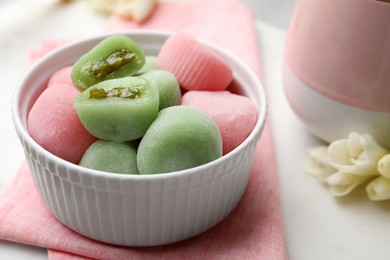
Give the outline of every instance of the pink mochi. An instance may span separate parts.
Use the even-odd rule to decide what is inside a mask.
[[[53,73],[49,79],[48,83],[48,87],[55,85],[61,84],[65,84],[74,86],[73,81],[72,83],[71,76],[72,66],[66,66]]]
[[[38,98],[29,113],[27,123],[28,130],[32,138],[45,149],[55,155],[67,161],[74,163],[78,163],[89,146],[96,141],[96,137],[87,132],[80,121],[73,104],[75,98],[80,92],[79,90],[66,84],[56,84],[46,89]]]
[[[217,91],[213,92],[207,91],[188,91],[182,98],[182,105],[192,106],[207,113],[219,127],[222,136],[223,146],[223,154],[227,154],[241,144],[249,135],[252,131],[257,121],[257,111],[255,106],[249,98],[226,91]]]
[[[203,45],[194,38],[183,34],[175,34],[167,39],[158,54],[156,63],[158,68],[171,72],[177,79],[181,87],[187,90],[203,90],[214,91],[225,90],[232,80],[232,71],[229,66],[207,47]]]

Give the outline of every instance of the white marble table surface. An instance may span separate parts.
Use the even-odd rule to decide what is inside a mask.
[[[339,199],[333,198],[324,187],[316,180],[302,173],[302,166],[307,160],[305,153],[306,148],[322,143],[306,130],[290,108],[284,96],[282,82],[282,70],[283,54],[286,31],[260,21],[257,24],[266,87],[269,103],[269,110],[277,161],[281,199],[285,229],[287,252],[290,260],[341,260],[390,259],[390,249],[388,242],[390,238],[390,202],[375,203],[368,200],[363,189],[358,190],[350,197]],[[0,104],[0,192],[11,182],[23,157],[22,148],[14,132],[11,116],[11,98],[19,79],[28,67],[26,56],[29,48],[39,45],[42,39],[48,36],[60,37],[77,35],[78,33],[97,34],[104,19],[87,10],[83,2],[78,2],[68,5],[61,6],[54,0],[43,0],[37,1],[20,0],[4,4],[0,10],[0,75],[2,80],[1,95],[3,100]],[[47,253],[45,249],[21,245],[0,240],[0,259],[47,259]],[[82,12],[82,16],[69,19],[74,12]],[[57,30],[61,26],[62,30]]]

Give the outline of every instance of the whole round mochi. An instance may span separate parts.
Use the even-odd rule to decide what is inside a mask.
[[[87,168],[114,173],[131,174],[138,174],[137,161],[137,142],[130,142],[118,143],[110,141],[104,140],[98,140],[90,146],[85,153],[80,161],[79,165]]]
[[[137,163],[140,174],[151,174],[171,172],[190,168],[205,164],[222,156],[222,139],[218,127],[208,115],[194,108],[186,106],[171,106],[160,111],[157,118],[149,128],[139,144],[137,156]]]
[[[55,155],[67,161],[74,163],[78,163],[89,146],[97,139],[89,133],[84,127],[80,121],[73,104],[76,97],[80,92],[79,90],[66,84],[57,84],[45,89],[34,104],[29,113],[27,121],[27,128],[32,138],[45,149]]]
[[[136,76],[137,76],[150,71],[155,70],[157,69],[156,60],[157,60],[157,56],[147,55],[145,57],[145,63],[143,67],[137,72],[133,75]]]
[[[177,79],[181,87],[187,90],[211,90],[209,91],[225,90],[232,80],[232,70],[228,65],[206,46],[197,41],[196,39],[190,36],[182,34],[175,34],[168,38],[162,47],[157,57],[157,68],[171,72]]]
[[[156,84],[158,88],[159,92],[159,111],[167,107],[176,105],[180,105],[181,101],[181,92],[179,84],[177,80],[173,74],[167,71],[161,70],[153,70],[148,72],[141,75],[143,78],[147,78],[153,80]]]
[[[249,98],[226,91],[218,91],[214,92],[204,91],[189,91],[182,96],[182,105],[192,106],[208,114],[218,126],[222,136],[223,144],[223,154],[227,154],[241,144],[249,135],[252,131],[257,121],[257,112],[256,107]]]

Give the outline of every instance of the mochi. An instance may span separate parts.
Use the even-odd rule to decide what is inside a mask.
[[[130,142],[118,143],[110,141],[104,140],[98,140],[90,146],[85,153],[80,162],[79,165],[87,168],[114,173],[129,174],[138,174],[137,161],[136,163],[137,146],[137,142]]]
[[[221,135],[217,126],[207,114],[191,107],[181,106],[171,106],[160,111],[156,119],[151,125],[143,137],[138,148],[137,159],[137,163],[140,174],[150,174],[163,173],[187,169],[208,163],[222,156],[222,142]]]
[[[142,50],[132,38],[122,35],[113,35],[106,38],[100,42],[76,61],[72,68],[71,77],[73,83],[82,90],[106,80],[119,78],[132,75],[139,71],[145,65],[145,58]]]
[[[72,66],[67,66],[60,69],[53,73],[49,79],[48,83],[48,87],[59,84],[67,84],[71,86],[74,86],[73,81],[72,83],[71,76]]]
[[[181,101],[181,92],[179,84],[177,80],[174,75],[167,71],[159,70],[153,70],[148,72],[141,75],[144,79],[145,78],[153,80],[156,84],[158,88],[159,94],[159,111],[167,107],[176,105],[180,105]]]
[[[182,105],[192,106],[208,114],[218,126],[222,136],[223,144],[223,153],[227,154],[241,144],[249,135],[252,131],[257,121],[257,112],[256,107],[249,98],[226,91],[218,91],[214,92],[206,91],[189,91],[182,96]]]
[[[157,87],[154,81],[139,77],[124,77],[121,78],[106,80],[88,88],[76,98],[74,104],[78,115],[82,123],[89,132],[98,138],[117,142],[133,141],[143,136],[150,125],[157,116],[159,105],[159,95]]]
[[[145,63],[143,67],[136,73],[133,75],[139,75],[150,71],[155,70],[157,69],[156,60],[157,60],[157,56],[147,55],[145,57]]]
[[[233,77],[231,68],[220,58],[207,47],[199,42],[194,38],[190,36],[182,34],[175,34],[168,38],[162,47],[157,57],[157,68],[171,72],[177,79],[181,87],[187,90],[211,90],[215,91],[220,90],[224,90],[227,88]]]
[[[56,84],[49,88],[46,88],[38,98],[31,109],[27,121],[27,128],[32,138],[45,149],[55,155],[67,161],[74,163],[78,163],[89,146],[97,139],[89,133],[84,127],[80,121],[73,104],[75,99],[80,93],[80,91],[65,84]]]

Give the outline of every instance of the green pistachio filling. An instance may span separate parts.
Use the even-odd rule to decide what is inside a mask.
[[[100,88],[92,89],[89,94],[91,100],[92,99],[102,99],[110,97],[124,98],[135,99],[140,97],[141,95],[141,91],[139,88],[135,87],[131,88],[121,87],[117,87],[109,90],[104,90],[106,89]]]
[[[105,59],[100,59],[96,61],[92,64],[88,62],[83,69],[84,71],[88,71],[89,74],[94,76],[98,79],[102,79],[114,72],[120,69],[131,62],[136,56],[136,54],[131,52],[126,49],[121,49],[111,54]]]

